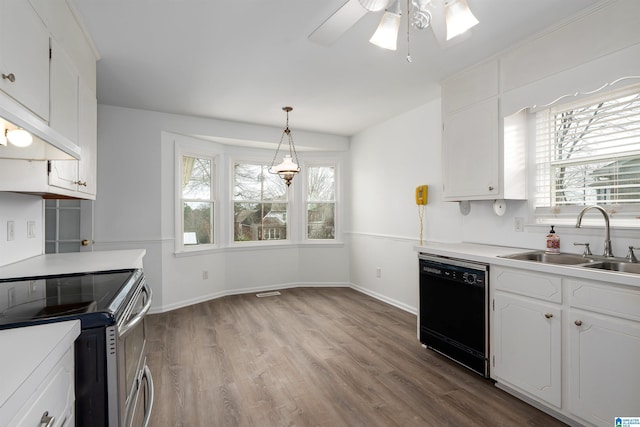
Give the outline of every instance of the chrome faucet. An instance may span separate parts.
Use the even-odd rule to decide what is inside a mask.
[[[581,227],[582,218],[586,211],[591,209],[595,209],[601,212],[604,218],[605,222],[605,232],[604,251],[603,256],[608,257],[614,257],[611,247],[610,230],[610,220],[609,215],[604,208],[596,205],[588,206],[582,209],[578,215],[576,225],[576,229]]]

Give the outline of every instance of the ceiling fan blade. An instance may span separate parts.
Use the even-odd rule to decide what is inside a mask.
[[[361,4],[359,0],[349,0],[328,18],[308,36],[309,40],[324,45],[330,45],[334,43],[348,30],[368,12]]]

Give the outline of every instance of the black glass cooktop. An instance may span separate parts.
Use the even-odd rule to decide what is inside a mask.
[[[0,279],[0,329],[65,320],[80,319],[84,329],[114,324],[123,309],[129,294],[135,290],[135,286],[142,274],[141,270],[124,270],[71,274],[65,275],[32,277],[16,279]]]

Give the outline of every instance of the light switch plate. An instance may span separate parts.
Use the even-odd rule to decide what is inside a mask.
[[[7,221],[7,241],[13,241],[15,238],[15,222],[13,221]]]
[[[36,225],[35,221],[27,221],[27,237],[30,238],[35,238],[36,236],[36,229],[35,231],[36,226],[34,225]]]

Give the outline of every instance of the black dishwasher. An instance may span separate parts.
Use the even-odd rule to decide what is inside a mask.
[[[489,346],[488,319],[489,310],[488,285],[488,265],[463,260],[419,253],[420,277],[419,290],[420,296],[419,319],[419,328],[420,342],[427,347],[440,353],[485,377],[489,378],[488,350]]]

